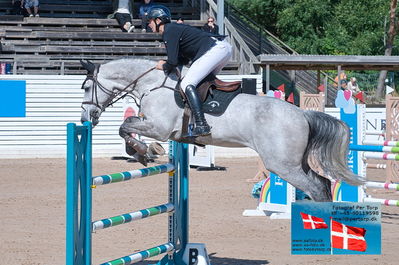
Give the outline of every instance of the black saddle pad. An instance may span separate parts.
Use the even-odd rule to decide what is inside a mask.
[[[242,92],[241,88],[231,92],[227,92],[213,89],[211,94],[209,91],[207,97],[203,105],[203,109],[204,113],[212,114],[213,115],[218,116],[223,114],[230,103],[235,97],[236,96]],[[176,103],[180,108],[184,108],[184,104],[183,99],[179,92],[175,92],[175,99]]]

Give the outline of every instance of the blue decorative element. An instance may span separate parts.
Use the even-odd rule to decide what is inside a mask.
[[[343,111],[347,114],[351,114],[355,113],[356,109],[356,105],[354,100],[351,97],[348,101],[348,104],[346,108],[343,108]]]
[[[254,184],[254,186],[253,186],[251,194],[253,198],[257,198],[257,200],[260,196],[260,193],[264,184],[266,180],[267,179],[264,179]]]
[[[266,95],[266,96],[270,97],[274,97],[274,91],[273,90],[269,90]]]
[[[273,173],[270,173],[270,190],[271,194],[270,199],[270,203],[281,204],[286,205],[288,204],[287,199],[287,194],[288,190],[287,185],[288,183],[277,175]]]
[[[0,90],[1,98],[3,99],[0,105],[0,117],[26,117],[26,81],[18,80],[0,80]]]
[[[335,100],[335,105],[336,107],[341,109],[347,114],[351,114],[355,113],[356,109],[356,105],[354,100],[350,97],[348,100],[345,98],[344,91],[342,90],[340,90],[337,92],[337,96]]]
[[[344,96],[344,92],[341,90],[340,90],[337,92],[337,96],[335,100],[335,106],[338,108],[346,108],[348,106],[348,102],[345,98]]]

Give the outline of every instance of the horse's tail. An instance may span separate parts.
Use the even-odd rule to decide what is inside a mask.
[[[350,134],[348,126],[343,122],[325,113],[314,111],[304,111],[304,115],[308,122],[310,127],[308,144],[305,152],[303,164],[308,164],[308,158],[311,158],[322,170],[324,176],[335,180],[344,181],[349,184],[354,185],[359,185],[363,183],[363,181],[361,177],[354,174],[348,167],[348,158]]]

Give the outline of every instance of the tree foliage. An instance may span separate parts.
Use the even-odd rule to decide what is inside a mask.
[[[273,0],[229,0],[233,5],[245,14],[249,16],[263,27],[270,31],[296,51],[303,54],[326,54],[383,55],[385,48],[384,40],[389,21],[390,1],[384,0]],[[395,39],[395,44],[392,54],[398,54],[398,47],[399,41]]]

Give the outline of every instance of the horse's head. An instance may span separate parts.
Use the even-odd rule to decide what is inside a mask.
[[[82,89],[85,89],[84,98],[82,104],[81,122],[87,121],[91,121],[94,126],[98,124],[99,118],[103,110],[103,106],[104,100],[102,94],[98,92],[97,85],[97,80],[98,76],[99,66],[89,61],[85,61],[81,60],[81,64],[87,71],[87,75],[85,80],[82,85]]]
[[[140,59],[121,59],[114,60],[102,65],[95,64],[87,60],[85,61],[81,60],[81,64],[87,71],[87,76],[81,87],[85,90],[84,97],[82,104],[82,108],[81,121],[91,121],[94,126],[98,124],[100,116],[105,109],[113,103],[127,95],[130,94],[140,101],[146,95],[148,95],[149,91],[157,87],[166,86],[173,87],[177,82],[176,78],[166,78],[162,71],[154,71],[156,62],[150,60]]]
[[[98,124],[100,116],[105,109],[107,107],[113,102],[114,98],[123,92],[119,87],[121,86],[115,83],[114,81],[104,77],[102,69],[100,71],[100,64],[95,64],[87,60],[80,60],[81,64],[87,71],[87,76],[85,80],[82,85],[82,89],[85,89],[84,98],[82,104],[81,122],[87,121],[91,121],[94,126]]]

